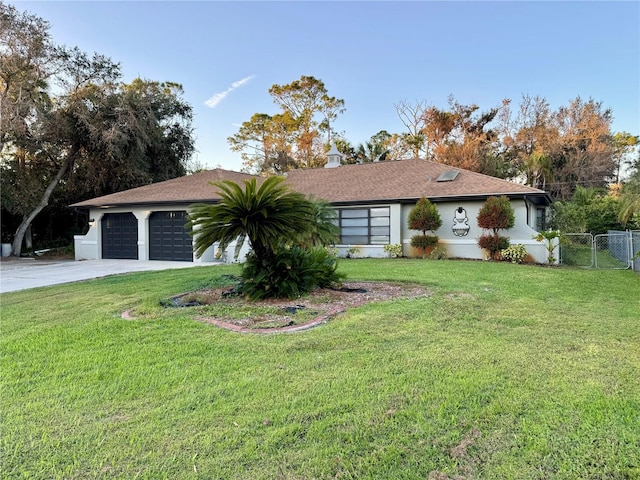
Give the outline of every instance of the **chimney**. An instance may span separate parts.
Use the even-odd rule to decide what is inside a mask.
[[[341,163],[342,154],[338,150],[334,143],[332,143],[331,148],[327,153],[327,162],[324,168],[331,168],[340,167]]]

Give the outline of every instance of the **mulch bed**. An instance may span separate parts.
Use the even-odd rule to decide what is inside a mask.
[[[242,297],[227,295],[231,287],[226,287],[190,292],[173,297],[176,306],[180,306],[181,299],[190,299],[196,298],[209,304],[224,303],[229,306],[246,307],[278,307],[265,314],[257,314],[243,318],[235,318],[197,315],[195,320],[242,333],[289,333],[305,330],[325,322],[332,317],[347,310],[370,303],[396,299],[428,297],[431,293],[425,286],[384,282],[344,282],[341,289],[317,289],[305,296],[294,300],[284,299],[269,299],[257,301],[251,301]],[[299,319],[301,311],[313,313],[313,319],[302,322]],[[122,313],[122,318],[133,319],[132,310]],[[266,324],[271,325],[266,328],[260,327]]]

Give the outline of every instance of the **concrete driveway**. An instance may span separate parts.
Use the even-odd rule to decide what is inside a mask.
[[[49,260],[25,258],[10,258],[4,257],[0,262],[0,293],[15,291],[58,284],[73,282],[123,273],[180,268],[187,268],[197,266],[209,266],[218,265],[215,263],[206,263],[159,261],[116,260],[86,260],[82,261],[66,260]]]

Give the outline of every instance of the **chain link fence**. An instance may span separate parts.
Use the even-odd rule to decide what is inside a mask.
[[[631,231],[632,241],[631,240],[632,248],[632,267],[634,271],[640,273],[640,229],[635,231]]]
[[[633,258],[640,250],[640,231],[609,231],[608,233],[594,236],[588,233],[572,233],[563,235],[560,245],[560,262],[565,265],[569,265],[587,268],[610,269],[625,269],[632,268],[640,273],[640,258]]]
[[[628,269],[631,264],[631,260],[630,243],[631,237],[628,232],[610,232],[607,234],[602,234],[594,236],[594,259],[595,267],[601,269]]]
[[[589,268],[594,267],[593,242],[593,236],[589,233],[570,233],[562,236],[560,244],[560,264]]]

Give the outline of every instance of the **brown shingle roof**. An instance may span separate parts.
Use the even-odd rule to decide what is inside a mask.
[[[493,177],[421,159],[411,159],[362,164],[346,165],[335,168],[326,168],[303,170],[295,170],[288,173],[287,181],[294,189],[335,203],[392,200],[413,200],[424,196],[432,199],[452,197],[465,197],[499,195],[522,195],[545,196],[544,191]],[[447,182],[437,182],[438,177],[447,170],[454,170],[459,172],[455,180]]]
[[[241,184],[245,180],[257,178],[259,183],[263,181],[264,177],[257,177],[253,175],[221,169],[203,171],[190,175],[152,184],[88,200],[76,203],[70,206],[77,207],[104,207],[125,205],[184,203],[193,203],[219,200],[216,187],[212,186],[209,182],[228,180]]]
[[[495,195],[535,196],[541,199],[547,197],[544,191],[493,177],[421,159],[413,159],[351,165],[345,165],[335,168],[302,169],[289,172],[286,181],[294,190],[335,203],[366,202],[376,202],[388,200],[415,200],[423,196],[432,199],[441,199],[455,197],[481,197]],[[242,173],[220,169],[216,169],[141,187],[73,204],[74,207],[104,207],[126,205],[192,203],[218,200],[217,189],[208,183],[212,181],[230,180],[240,184],[246,179],[257,178],[260,183],[264,178]],[[438,182],[437,178],[446,170],[454,170],[459,172],[454,181]]]

